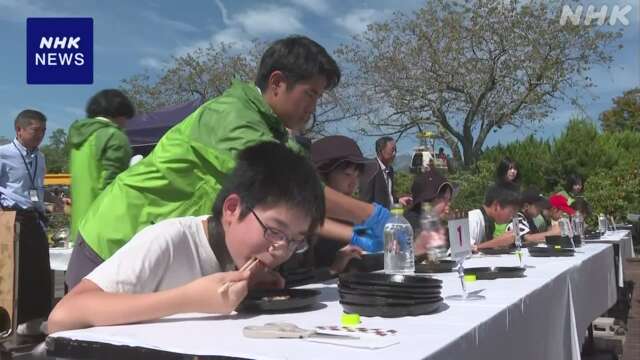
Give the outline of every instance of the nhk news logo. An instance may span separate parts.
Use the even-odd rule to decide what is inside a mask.
[[[26,63],[28,84],[93,84],[93,18],[27,18],[27,53]]]

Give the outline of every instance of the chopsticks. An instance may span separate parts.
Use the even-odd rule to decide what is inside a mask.
[[[243,265],[238,271],[248,271],[252,269],[256,264],[260,262],[260,261],[257,257],[253,257]],[[234,282],[225,282],[222,287],[219,288],[218,293],[221,294],[227,291],[233,283]]]

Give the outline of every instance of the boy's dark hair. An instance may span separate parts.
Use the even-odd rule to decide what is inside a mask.
[[[391,137],[387,136],[383,136],[376,140],[375,144],[375,148],[376,154],[380,154],[381,152],[389,142],[393,141],[395,140]]]
[[[47,120],[45,115],[39,111],[30,109],[27,109],[20,112],[16,117],[13,125],[17,128],[25,128],[30,125],[31,121],[38,121],[45,124]]]
[[[267,88],[269,78],[274,71],[281,71],[285,76],[294,85],[300,81],[310,79],[318,75],[324,76],[327,82],[326,90],[330,90],[336,87],[340,81],[341,75],[339,67],[335,61],[320,44],[304,36],[291,36],[276,41],[270,45],[263,55],[260,61],[256,77],[255,84],[264,92]]]
[[[365,165],[364,163],[355,163],[350,161],[346,161],[343,159],[337,159],[333,161],[328,162],[317,168],[317,171],[324,181],[327,181],[330,174],[334,171],[340,171],[345,170],[352,167],[361,174],[363,173]]]
[[[502,207],[513,206],[520,209],[521,203],[521,196],[520,192],[516,190],[515,186],[506,186],[502,184],[495,184],[488,188],[485,194],[485,198],[484,203],[485,206],[491,206],[495,201]]]
[[[225,179],[224,185],[218,194],[212,208],[213,218],[219,221],[222,217],[222,210],[225,199],[232,194],[237,194],[242,202],[241,219],[248,215],[252,209],[258,206],[272,206],[283,205],[294,208],[310,218],[309,233],[314,232],[323,222],[325,215],[325,202],[323,188],[312,164],[304,157],[295,153],[278,142],[264,142],[249,147],[238,153],[236,167]]]
[[[88,102],[86,108],[86,114],[88,118],[103,117],[113,119],[119,117],[132,118],[135,114],[135,107],[127,96],[122,92],[116,89],[104,89],[92,96]]]
[[[513,182],[518,182],[521,176],[519,168],[516,162],[509,157],[504,157],[499,163],[496,170],[496,180],[499,182],[504,182],[508,171],[512,166],[517,170],[517,174]]]

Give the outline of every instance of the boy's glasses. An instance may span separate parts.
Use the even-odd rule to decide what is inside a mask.
[[[304,238],[297,240],[293,240],[282,231],[278,229],[272,227],[266,226],[263,222],[258,216],[252,208],[251,212],[264,230],[264,238],[268,241],[272,243],[278,243],[287,245],[290,251],[294,251],[298,253],[304,252],[308,249],[308,245]]]

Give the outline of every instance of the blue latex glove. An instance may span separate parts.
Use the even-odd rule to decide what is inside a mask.
[[[383,250],[383,238],[379,236],[378,237],[374,236],[371,230],[361,225],[355,225],[354,228],[351,241],[351,244],[359,247],[363,250],[369,252],[378,252]]]
[[[383,235],[384,227],[388,221],[391,216],[390,211],[384,207],[376,203],[373,203],[374,209],[373,213],[361,224],[361,226],[371,230],[374,237],[379,237],[382,241]]]

